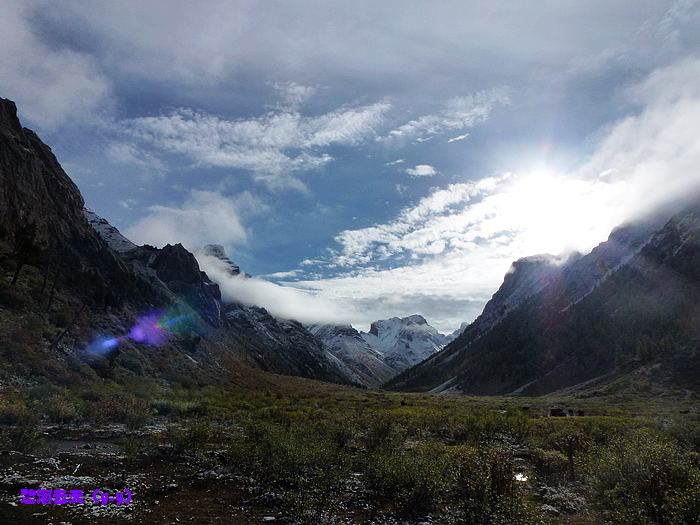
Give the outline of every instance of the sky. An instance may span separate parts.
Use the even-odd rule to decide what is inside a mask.
[[[37,131],[81,189],[88,206],[136,242],[157,245],[180,242],[193,251],[209,242],[224,245],[230,257],[256,279],[229,281],[216,260],[199,255],[200,265],[221,284],[225,297],[267,307],[273,314],[309,322],[350,323],[363,330],[374,320],[419,313],[444,333],[476,318],[514,260],[529,255],[591,249],[617,225],[690,193],[700,181],[700,4],[695,0],[573,1],[369,1],[51,2],[6,0],[0,3],[0,96],[16,101],[24,124]]]

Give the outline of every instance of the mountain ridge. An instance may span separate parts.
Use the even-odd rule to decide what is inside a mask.
[[[700,249],[700,204],[694,204],[669,219],[657,216],[615,229],[607,240],[582,257],[578,257],[561,267],[545,287],[523,301],[492,326],[479,330],[479,318],[458,338],[439,353],[390,381],[386,388],[453,393],[542,395],[563,389],[600,390],[607,383],[621,384],[621,378],[649,364],[648,359],[656,360],[666,376],[656,381],[657,386],[668,381],[682,372],[673,362],[679,359],[687,361],[689,369],[697,369],[697,341],[690,328],[673,325],[677,316],[693,316],[698,307],[697,296],[700,279],[688,262],[697,260]],[[648,348],[669,348],[669,362]],[[507,290],[508,274],[500,291]],[[596,386],[584,385],[598,378]],[[643,360],[638,354],[649,354]]]

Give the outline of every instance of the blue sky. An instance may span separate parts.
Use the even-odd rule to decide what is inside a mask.
[[[0,6],[0,95],[17,101],[23,122],[40,133],[84,194],[87,205],[137,241],[159,245],[180,241],[193,250],[206,243],[220,243],[245,271],[283,285],[225,286],[230,295],[306,321],[350,322],[362,328],[375,319],[420,313],[445,332],[475,317],[501,281],[512,259],[536,253],[591,249],[618,223],[685,193],[696,184],[700,117],[700,8],[697,1],[543,2],[456,2],[3,2]]]

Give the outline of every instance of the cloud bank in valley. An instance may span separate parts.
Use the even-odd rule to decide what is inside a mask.
[[[257,306],[265,308],[271,315],[282,318],[296,320],[303,323],[346,323],[348,318],[353,317],[353,313],[336,302],[315,295],[311,292],[304,290],[282,286],[262,279],[240,275],[230,275],[226,263],[213,256],[195,252],[198,263],[211,279],[219,285],[221,290],[224,301],[240,303],[249,306]]]

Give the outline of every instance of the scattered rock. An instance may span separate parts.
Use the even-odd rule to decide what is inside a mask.
[[[554,507],[561,511],[568,514],[581,513],[587,511],[587,505],[585,499],[579,494],[567,487],[563,486],[554,487],[544,486],[541,491],[541,496],[544,503]]]
[[[540,508],[543,513],[555,516],[559,516],[561,514],[559,510],[551,505],[547,504],[543,504]]]

